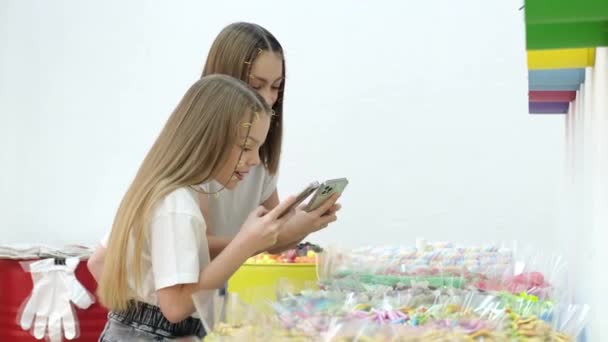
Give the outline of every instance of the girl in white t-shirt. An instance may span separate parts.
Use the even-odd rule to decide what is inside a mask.
[[[199,208],[198,193],[205,192],[206,183],[213,181],[227,189],[233,189],[246,178],[250,170],[261,163],[259,150],[266,140],[269,127],[272,123],[272,111],[262,98],[241,81],[225,75],[211,75],[198,80],[187,92],[171,116],[144,160],[119,206],[108,242],[104,266],[98,291],[101,303],[110,310],[109,319],[99,341],[157,340],[187,336],[203,336],[204,332],[199,320],[191,316],[195,310],[191,297],[192,293],[204,289],[220,288],[245,260],[257,251],[264,250],[275,244],[281,228],[288,219],[289,215],[279,218],[279,214],[294,202],[294,196],[290,197],[272,210],[259,206],[249,215],[234,238],[214,259],[210,258],[206,234],[206,223]]]

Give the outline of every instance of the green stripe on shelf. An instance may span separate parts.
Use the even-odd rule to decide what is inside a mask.
[[[540,24],[563,23],[599,22],[604,21],[608,21],[608,0],[526,0],[524,9],[526,20],[526,24]]]
[[[526,44],[528,50],[557,49],[564,48],[582,48],[602,46],[608,46],[608,20],[603,22],[570,23],[566,24],[538,24],[526,26]]]

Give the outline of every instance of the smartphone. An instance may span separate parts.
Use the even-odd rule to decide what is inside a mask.
[[[348,184],[348,180],[345,178],[336,179],[328,180],[321,184],[317,189],[315,193],[304,209],[309,212],[314,210],[321,206],[325,201],[335,193],[342,194],[342,193]]]
[[[306,188],[297,195],[296,200],[295,202],[280,214],[279,214],[278,218],[281,218],[299,205],[307,198],[316,190],[318,189],[320,185],[319,182],[315,181],[311,183],[306,187]]]

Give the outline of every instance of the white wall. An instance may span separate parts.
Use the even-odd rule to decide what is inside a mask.
[[[115,208],[151,143],[185,90],[199,75],[210,43],[223,26],[238,20],[253,21],[266,27],[276,35],[286,48],[288,75],[286,99],[286,139],[279,193],[296,192],[309,180],[346,176],[352,181],[342,200],[344,207],[338,223],[312,239],[321,243],[340,242],[347,245],[413,242],[415,237],[474,242],[520,238],[547,249],[554,241],[557,212],[556,190],[563,166],[563,119],[553,116],[528,116],[523,15],[518,9],[522,1],[308,1],[304,2],[268,1],[209,2],[199,1],[55,1],[3,0],[0,4],[0,212],[2,218],[0,242],[94,243],[111,224]]]
[[[569,135],[567,140],[568,152],[565,158],[570,162],[564,184],[565,193],[563,206],[562,239],[569,239],[573,248],[569,249],[570,258],[574,263],[570,275],[576,284],[576,300],[583,303],[591,303],[588,323],[586,329],[586,336],[588,341],[605,341],[608,336],[604,327],[605,319],[602,314],[602,308],[608,306],[608,296],[602,288],[608,277],[602,270],[608,257],[608,252],[604,246],[608,236],[608,215],[606,209],[608,205],[608,137],[606,133],[608,129],[608,47],[597,47],[595,57],[595,66],[586,68],[586,79],[567,115],[567,127]]]

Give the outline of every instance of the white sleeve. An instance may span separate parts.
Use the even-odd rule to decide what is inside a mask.
[[[204,230],[204,223],[197,217],[186,214],[171,214],[155,217],[150,226],[150,251],[155,290],[180,284],[198,283],[200,269],[199,258],[200,241]]]
[[[111,230],[104,234],[104,235],[100,241],[100,245],[104,248],[107,248],[108,243],[111,232]]]
[[[276,189],[277,185],[278,177],[278,171],[275,175],[271,175],[265,168],[264,171],[264,184],[262,189],[262,193],[261,202],[260,204],[266,201],[272,194]]]

